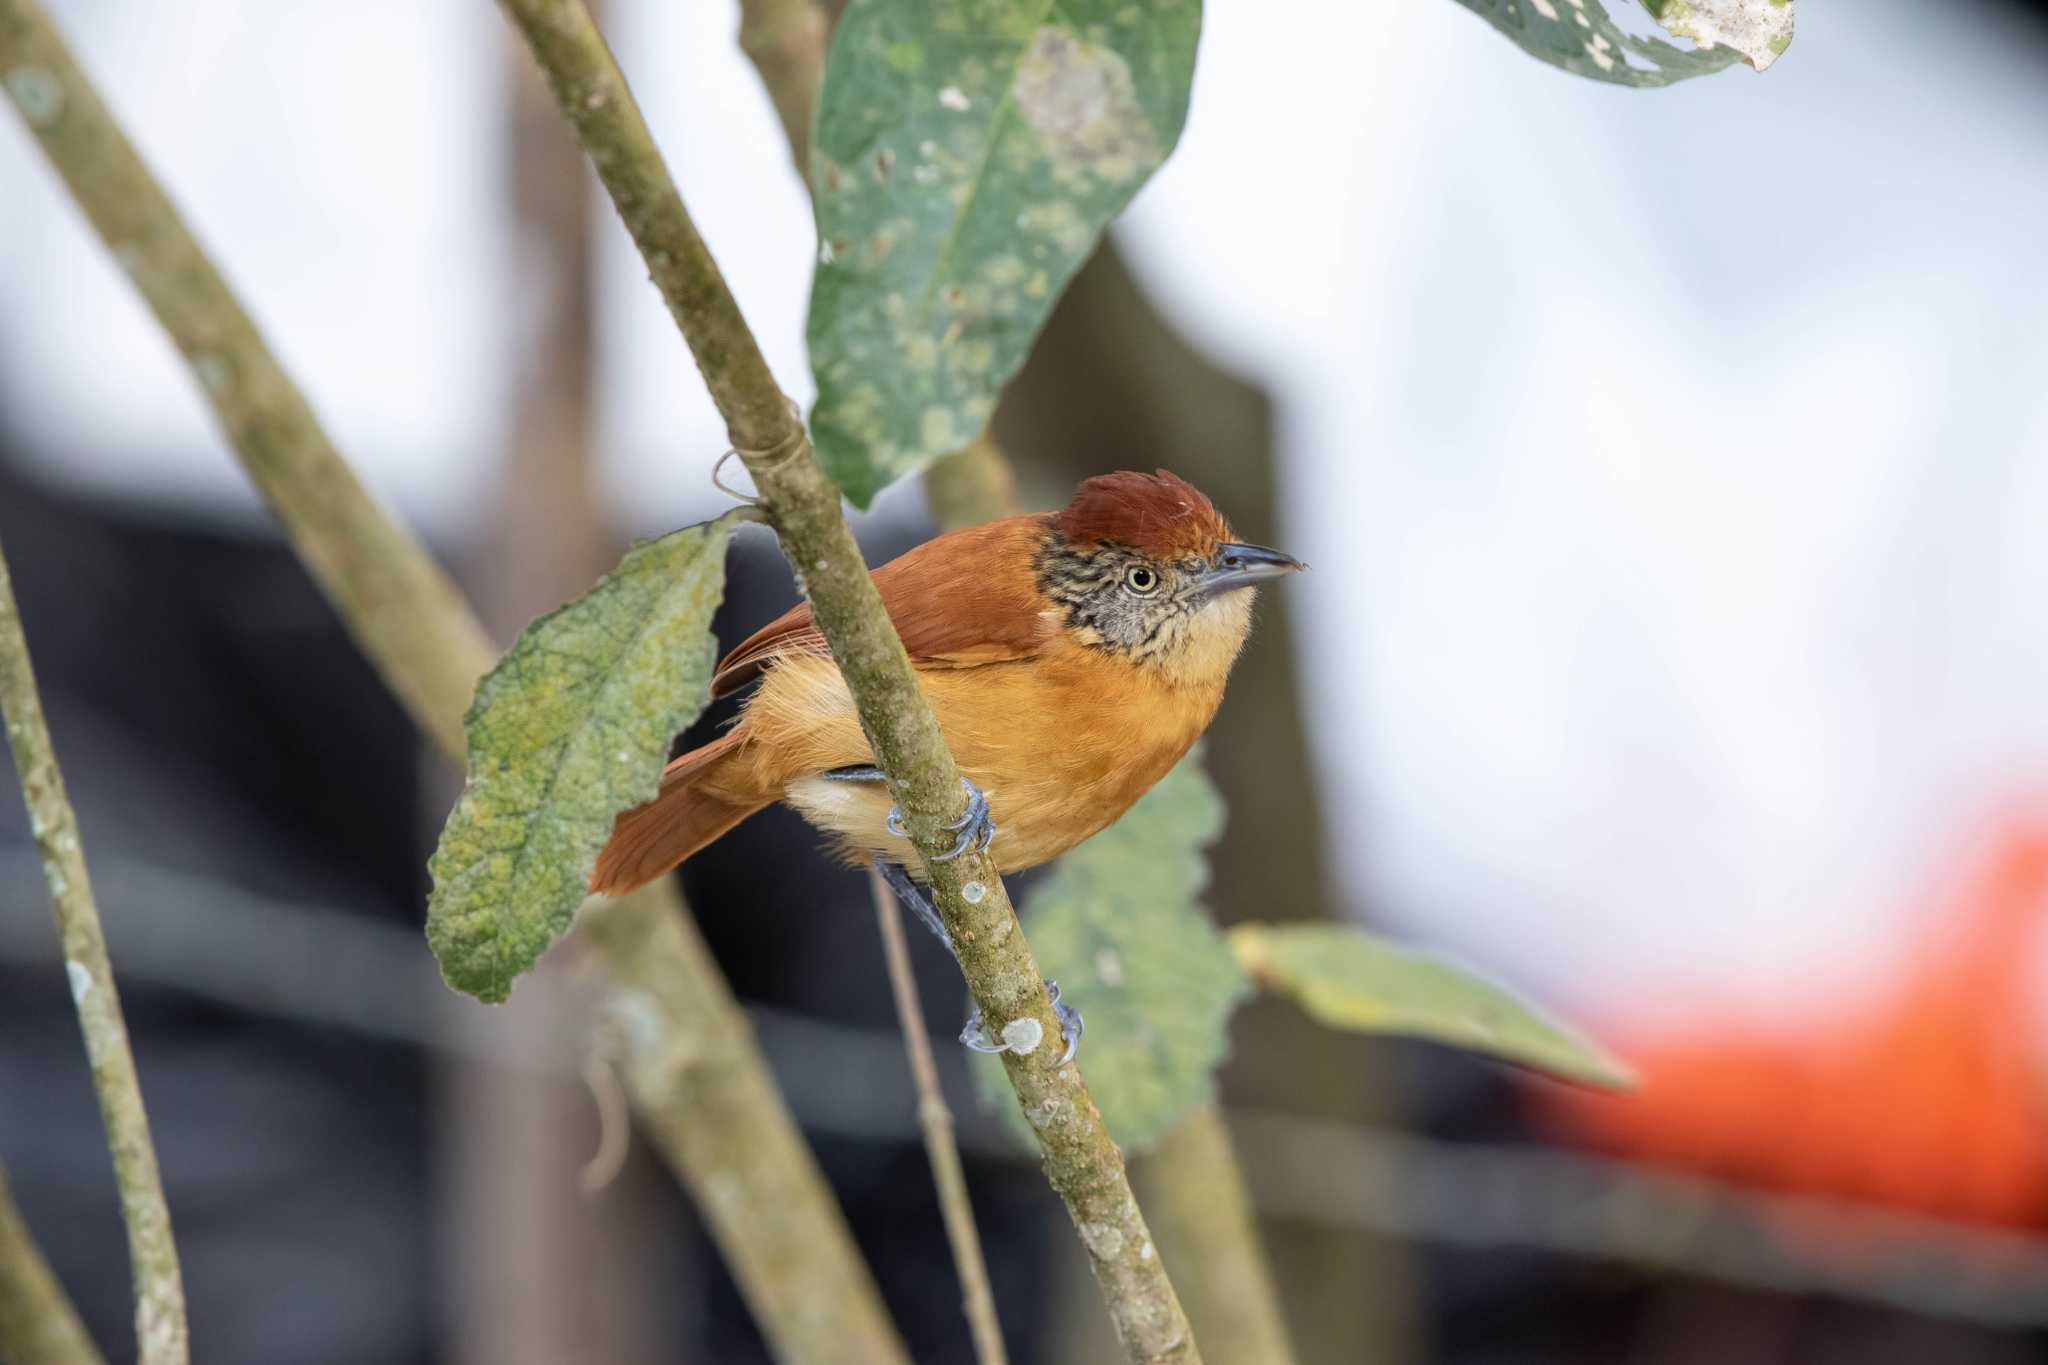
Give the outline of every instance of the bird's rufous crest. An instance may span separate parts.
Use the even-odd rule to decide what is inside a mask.
[[[1071,542],[1083,544],[1111,541],[1126,545],[1152,558],[1166,560],[1208,555],[1233,536],[1227,522],[1200,490],[1163,468],[1152,475],[1125,470],[1084,480],[1065,509],[1056,515],[1058,530]]]

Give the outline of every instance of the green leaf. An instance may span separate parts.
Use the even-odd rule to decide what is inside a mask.
[[[1794,0],[1644,0],[1660,25],[1675,36],[1690,38],[1704,48],[1718,46],[1735,50],[1754,70],[1763,71],[1790,47],[1794,30]]]
[[[1660,87],[1686,78],[1719,72],[1742,57],[1732,46],[1711,46],[1693,52],[1656,38],[1639,38],[1624,31],[1610,17],[1601,0],[1457,0],[1535,57],[1577,75],[1604,82],[1637,87]],[[1707,8],[1754,3],[1783,8],[1786,16],[1786,42],[1789,38],[1790,0],[1702,0]],[[1673,10],[1687,8],[1683,0],[1659,0]]]
[[[1500,985],[1450,963],[1349,926],[1324,923],[1276,925],[1247,922],[1230,930],[1230,943],[1248,973],[1264,989],[1291,995],[1314,1019],[1334,1028],[1367,1033],[1408,1035],[1461,1047],[1579,1082],[1617,1089],[1633,1084],[1628,1069],[1596,1044],[1553,1020]]]
[[[704,707],[717,650],[708,626],[724,592],[724,548],[743,511],[634,546],[616,569],[582,597],[535,621],[480,685],[467,717],[468,779],[430,863],[429,941],[449,984],[487,1001],[505,1000],[513,980],[568,930],[617,813],[653,798],[671,743]]]
[[[1111,221],[1177,143],[1186,113],[1200,13],[1196,0],[857,0],[842,16],[828,57],[811,166],[820,245],[810,304],[808,338],[819,396],[810,421],[814,444],[829,473],[854,502],[864,507],[888,483],[969,442],[986,425],[1001,385],[1019,368],[1056,298]]]
[[[1228,1019],[1251,986],[1232,952],[1197,900],[1209,877],[1202,851],[1222,830],[1222,801],[1192,754],[1109,828],[1066,855],[1033,897],[1023,919],[1040,969],[1061,985],[1065,1002],[1084,1011],[1087,1029],[1078,1058],[1111,1133],[1127,1151],[1145,1150],[1214,1094],[1213,1071],[1228,1052]],[[986,1057],[975,1070],[981,1094],[1013,1115],[1017,1112],[997,1057]],[[1016,1129],[1028,1140],[1020,1115]]]

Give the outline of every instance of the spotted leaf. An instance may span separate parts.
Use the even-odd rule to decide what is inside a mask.
[[[1001,385],[1018,369],[1060,291],[1113,219],[1176,144],[1186,113],[1200,13],[1196,0],[853,0],[838,24],[827,65],[810,167],[820,242],[807,333],[819,393],[811,424],[816,448],[833,478],[863,507],[880,488],[973,439],[987,423]]]
[[[1697,49],[1684,48],[1660,38],[1636,36],[1615,22],[1602,0],[1457,0],[1535,57],[1578,75],[1609,83],[1642,87],[1664,86],[1686,78],[1718,72],[1743,59],[1760,71],[1789,45],[1792,29],[1792,0],[1644,0],[1650,12],[1671,34],[1697,40]]]
[[[514,980],[569,928],[617,813],[654,797],[672,738],[693,720],[706,702],[717,646],[708,626],[724,589],[724,550],[737,517],[731,515],[638,545],[586,595],[535,621],[480,685],[467,719],[468,778],[430,862],[429,940],[449,984],[491,1002],[505,999]]]

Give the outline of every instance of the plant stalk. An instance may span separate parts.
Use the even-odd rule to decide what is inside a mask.
[[[739,46],[757,70],[782,124],[799,176],[807,175],[811,129],[816,93],[820,89],[831,18],[815,0],[741,0]]]
[[[119,997],[85,863],[79,833],[44,716],[4,552],[0,554],[0,710],[50,892],[72,994],[91,1065],[92,1077],[112,1158],[129,1245],[139,1357],[147,1365],[183,1365],[189,1358],[185,1299],[169,1213]]]
[[[918,1118],[930,1162],[944,1223],[962,1287],[963,1301],[979,1365],[1007,1365],[1007,1355],[955,1131],[954,1116],[945,1101],[922,1011],[897,899],[879,875],[870,872],[869,880],[893,995],[904,1036],[905,1049],[918,1098]]]
[[[1279,1299],[1228,1125],[1218,1105],[1212,1102],[1195,1110],[1141,1163],[1141,1183],[1157,1214],[1162,1242],[1189,1286],[1191,1310],[1206,1343],[1219,1359],[1243,1365],[1293,1365],[1296,1358],[1280,1312]]]
[[[1195,1286],[1187,1302],[1202,1337],[1220,1359],[1258,1365],[1291,1365],[1296,1357],[1284,1327],[1277,1290],[1246,1190],[1243,1171],[1219,1106],[1213,1101],[1196,1110],[1145,1163],[1142,1183],[1159,1201],[1162,1237]],[[1005,452],[986,428],[972,443],[929,466],[922,479],[931,516],[941,532],[986,523],[1018,512],[1015,472]],[[803,59],[771,63],[755,59],[758,73],[778,109],[799,111],[806,130],[822,83],[826,35],[821,25]],[[797,11],[823,16],[814,0],[742,0],[743,28],[758,14],[764,24],[771,13],[786,20]],[[878,913],[902,936],[892,899],[883,907],[886,886],[878,890]]]
[[[193,370],[236,454],[282,523],[300,558],[412,718],[444,754],[460,763],[465,749],[463,718],[478,679],[497,657],[490,638],[449,578],[363,488],[33,0],[0,0],[0,75],[39,144]],[[725,983],[706,954],[689,952],[679,896],[665,883],[606,907],[607,932],[592,935],[642,1028],[632,1035],[628,1068],[636,1105],[669,1163],[683,1176],[778,1356],[788,1362],[906,1365],[908,1358],[827,1184],[793,1123]],[[633,990],[638,979],[660,979],[665,991]]]
[[[859,711],[864,731],[916,845],[931,859],[951,846],[945,826],[966,810],[960,776],[842,513],[839,494],[815,461],[802,423],[777,383],[673,183],[615,60],[581,0],[501,0],[501,6],[528,44],[664,297],[756,486]],[[1067,1204],[1130,1360],[1138,1362],[1199,1360],[1198,1348],[1128,1181],[1122,1154],[1111,1139],[1076,1066],[1058,1064],[1058,1027],[1042,980],[994,864],[984,852],[930,865],[935,899],[956,946],[971,992],[996,1034],[1015,1041],[1002,1062],[1041,1147],[1049,1180]]]
[[[16,1365],[103,1365],[103,1359],[40,1250],[9,1193],[4,1171],[0,1171],[0,1359]]]

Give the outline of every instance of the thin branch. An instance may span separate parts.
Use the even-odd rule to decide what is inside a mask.
[[[645,1126],[665,1161],[691,1191],[778,1358],[790,1362],[901,1363],[910,1360],[822,1177],[763,1059],[752,1031],[688,914],[649,912],[627,900],[595,903],[585,911],[583,931],[603,953],[615,985],[606,1005],[628,1043],[623,1069]]]
[[[47,156],[190,364],[238,457],[283,523],[300,557],[410,715],[444,753],[460,762],[465,746],[462,719],[477,680],[496,658],[490,639],[456,589],[415,540],[374,502],[324,432],[33,0],[0,0],[0,74]],[[801,1362],[906,1362],[906,1354],[825,1181],[793,1123],[725,982],[682,924],[679,897],[665,884],[608,906],[595,939],[617,984],[612,1000],[641,1026],[629,1035],[634,1098],[668,1162],[699,1197],[699,1207],[779,1356]],[[639,979],[659,980],[663,990],[634,989]]]
[[[33,1238],[9,1192],[4,1170],[0,1170],[0,1359],[18,1365],[103,1365],[103,1359]]]
[[[1194,1112],[1148,1161],[1145,1185],[1160,1199],[1161,1232],[1195,1287],[1188,1300],[1203,1337],[1220,1359],[1258,1365],[1292,1365],[1295,1355],[1284,1326],[1277,1290],[1245,1187],[1244,1175],[1220,1108],[1213,1101]],[[989,429],[967,446],[929,466],[922,479],[931,516],[942,531],[977,525],[1018,512],[1015,471]],[[755,64],[778,109],[801,110],[806,128],[823,79],[824,35],[806,60]],[[743,0],[743,36],[750,20],[768,26],[772,16],[824,13],[812,0]],[[885,886],[877,881],[878,912],[883,916],[893,975],[901,924]],[[933,1163],[943,1202],[947,1194],[936,1155]],[[937,1094],[935,1078],[928,1091],[920,1076],[920,1094]],[[950,1125],[942,1136],[951,1143]]]
[[[837,491],[818,466],[801,423],[773,376],[670,177],[622,75],[581,0],[500,0],[540,65],[673,314],[768,512],[855,701],[864,730],[913,839],[930,861],[934,893],[975,999],[996,1034],[1017,1042],[1002,1061],[1043,1152],[1050,1181],[1065,1200],[1129,1356],[1138,1362],[1199,1360],[1191,1330],[1129,1185],[1123,1160],[1075,1066],[1058,1062],[1058,1026],[1042,979],[992,860],[984,852],[937,862],[951,842],[945,827],[966,809],[960,776],[843,516]]]
[[[964,1309],[980,1365],[1006,1365],[1007,1354],[958,1145],[953,1114],[946,1104],[920,1007],[898,902],[878,874],[869,877],[888,970],[918,1101],[917,1114],[962,1292]],[[800,174],[807,168],[810,127],[823,73],[830,18],[814,0],[742,0],[740,46],[755,67],[778,112]],[[994,519],[1009,512],[1007,470],[986,436],[967,455],[986,449],[986,458],[967,467],[946,486],[957,491],[943,497],[931,475],[925,481],[936,510],[977,521]]]
[[[1228,1125],[1220,1108],[1213,1102],[1197,1109],[1140,1165],[1140,1182],[1155,1207],[1163,1245],[1179,1267],[1194,1317],[1210,1350],[1221,1360],[1248,1365],[1292,1365],[1296,1358],[1282,1319],[1277,1292]]]
[[[189,1357],[184,1294],[168,1210],[120,1002],[86,868],[79,833],[45,721],[4,553],[0,553],[0,709],[50,892],[72,993],[91,1065],[94,1087],[106,1131],[127,1232],[134,1289],[138,1351],[146,1365],[182,1365]]]
[[[463,751],[462,721],[479,669],[496,654],[448,578],[370,496],[337,451],[251,321],[129,143],[35,0],[0,0],[0,71],[27,126],[198,379],[222,429],[358,643],[444,750]]]
[[[980,1365],[1006,1365],[1007,1356],[955,1132],[954,1118],[945,1101],[921,1008],[898,902],[883,878],[871,871],[869,880],[894,998],[904,1037],[905,1050],[918,1096],[918,1116],[963,1294],[963,1303]]]
[[[829,14],[814,0],[742,0],[738,45],[755,66],[777,112],[800,175],[807,171],[811,128],[817,92],[820,88],[831,23]]]

